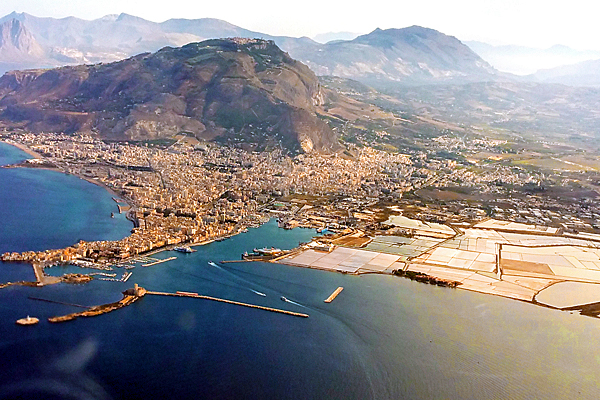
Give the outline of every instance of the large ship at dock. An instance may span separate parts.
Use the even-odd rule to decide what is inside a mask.
[[[244,252],[242,255],[242,259],[250,261],[253,260],[270,260],[279,257],[288,253],[290,251],[285,251],[278,248],[270,247],[272,248],[265,248],[267,247],[261,249],[255,248],[252,253]]]
[[[192,253],[196,251],[192,249],[188,246],[179,246],[177,247],[176,247],[172,250],[177,251],[183,253]]]

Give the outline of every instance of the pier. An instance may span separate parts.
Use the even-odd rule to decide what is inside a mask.
[[[178,258],[176,257],[171,257],[164,259],[155,261],[145,264],[142,265],[142,267],[147,267],[159,264],[170,261]]]
[[[51,276],[47,276],[44,271],[45,265],[39,262],[33,262],[32,265],[38,286],[42,286],[50,284],[54,284],[62,281],[62,278],[58,277]]]
[[[328,298],[323,301],[326,303],[330,303],[341,293],[344,288],[342,287],[338,287]]]
[[[299,317],[308,318],[309,316],[308,314],[300,313],[284,310],[268,307],[245,303],[203,295],[199,295],[195,293],[184,292],[180,291],[173,293],[159,292],[147,291],[146,294],[149,295],[160,295],[164,296],[185,297],[189,297],[202,299],[221,302],[236,305],[268,311]]]

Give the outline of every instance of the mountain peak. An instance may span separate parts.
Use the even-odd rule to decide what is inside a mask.
[[[194,133],[198,138],[233,143],[243,142],[255,146],[283,146],[291,150],[324,150],[338,147],[335,133],[315,115],[316,107],[322,105],[324,96],[318,79],[307,66],[293,59],[269,40],[236,38],[232,39],[213,39],[176,48],[166,47],[153,54],[145,54],[114,63],[90,66],[84,65],[45,70],[6,73],[0,80],[0,116],[3,120],[17,122],[34,131],[76,132],[95,131],[107,138],[119,140],[145,140],[172,136],[182,132]]]
[[[493,68],[459,40],[435,30],[417,25],[399,29],[385,29],[378,28],[368,34],[360,36],[351,41],[326,43],[317,53],[307,51],[302,54],[290,53],[295,57],[305,62],[320,75],[331,75],[358,80],[368,84],[375,85],[390,81],[414,84],[455,81],[489,81],[496,72]]]
[[[392,28],[386,29],[376,28],[375,30],[368,34],[360,36],[357,38],[368,38],[379,37],[396,38],[401,40],[408,37],[413,36],[433,38],[438,37],[443,37],[454,38],[444,34],[436,30],[416,25],[407,27],[403,28]]]
[[[28,59],[43,56],[44,52],[32,35],[25,26],[19,19],[13,18],[1,24],[0,25],[0,54],[3,59],[4,57],[16,60]]]
[[[99,20],[104,21],[116,21],[119,17],[121,15],[117,14],[107,14],[100,18],[99,19]]]
[[[142,21],[147,22],[147,21],[139,17],[134,16],[126,13],[122,13],[120,14],[119,14],[115,21],[118,22],[137,22]]]

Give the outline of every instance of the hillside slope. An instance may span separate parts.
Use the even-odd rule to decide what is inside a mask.
[[[89,66],[85,65],[46,70],[14,71],[0,77],[0,119],[6,125],[37,131],[76,132],[82,131],[97,132],[104,138],[118,140],[147,140],[171,136],[183,132],[208,140],[225,140],[251,143],[262,146],[281,145],[291,150],[328,150],[337,146],[336,138],[328,126],[315,116],[316,107],[323,102],[323,94],[317,78],[307,66],[292,59],[272,42],[263,40],[227,39],[192,43],[180,48],[166,47],[153,54],[145,53],[119,62]]]
[[[389,81],[398,83],[417,84],[452,81],[456,82],[485,81],[494,79],[497,71],[457,39],[434,30],[415,26],[403,29],[379,29],[350,41],[331,42],[314,49],[309,48],[290,51],[292,56],[306,63],[318,75],[332,75],[354,79],[373,84]]]

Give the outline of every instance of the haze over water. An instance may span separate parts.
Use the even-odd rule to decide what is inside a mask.
[[[239,259],[241,252],[264,246],[291,248],[315,234],[310,230],[283,231],[273,222],[230,239],[200,247],[192,254],[162,252],[156,258],[179,257],[175,260],[147,268],[136,266],[128,283],[94,281],[86,285],[61,284],[42,288],[13,287],[0,290],[0,397],[60,398],[57,393],[72,393],[72,398],[117,399],[137,398],[384,399],[415,398],[531,399],[598,398],[599,359],[595,344],[600,334],[600,321],[502,298],[422,284],[396,277],[375,275],[353,276],[265,263],[242,263],[224,264],[219,261]],[[23,237],[22,242],[42,249],[50,240],[35,232],[19,230],[31,218],[43,214],[61,221],[63,207],[47,206],[62,201],[89,226],[106,225],[106,212],[98,212],[92,201],[109,204],[108,215],[116,209],[109,193],[78,178],[36,170],[0,170],[0,197],[5,199],[14,194],[10,173],[24,173],[36,186],[36,191],[22,191],[18,206],[32,214],[3,211],[2,246],[12,246],[6,226]],[[306,319],[198,299],[147,296],[133,305],[105,315],[52,325],[45,318],[82,310],[74,307],[33,301],[31,296],[84,305],[95,305],[119,300],[123,291],[135,283],[154,291],[187,291],[310,314]],[[76,226],[58,223],[54,228],[69,246],[80,234]],[[24,328],[13,323],[28,314],[40,318],[40,325]],[[105,231],[92,229],[99,234],[127,235],[130,225]],[[346,288],[331,304],[322,303],[338,285]],[[84,272],[76,267],[57,267],[49,273]],[[0,264],[0,282],[5,282],[10,271]],[[0,157],[6,158],[6,147],[0,144]],[[280,301],[282,295],[300,305]]]

